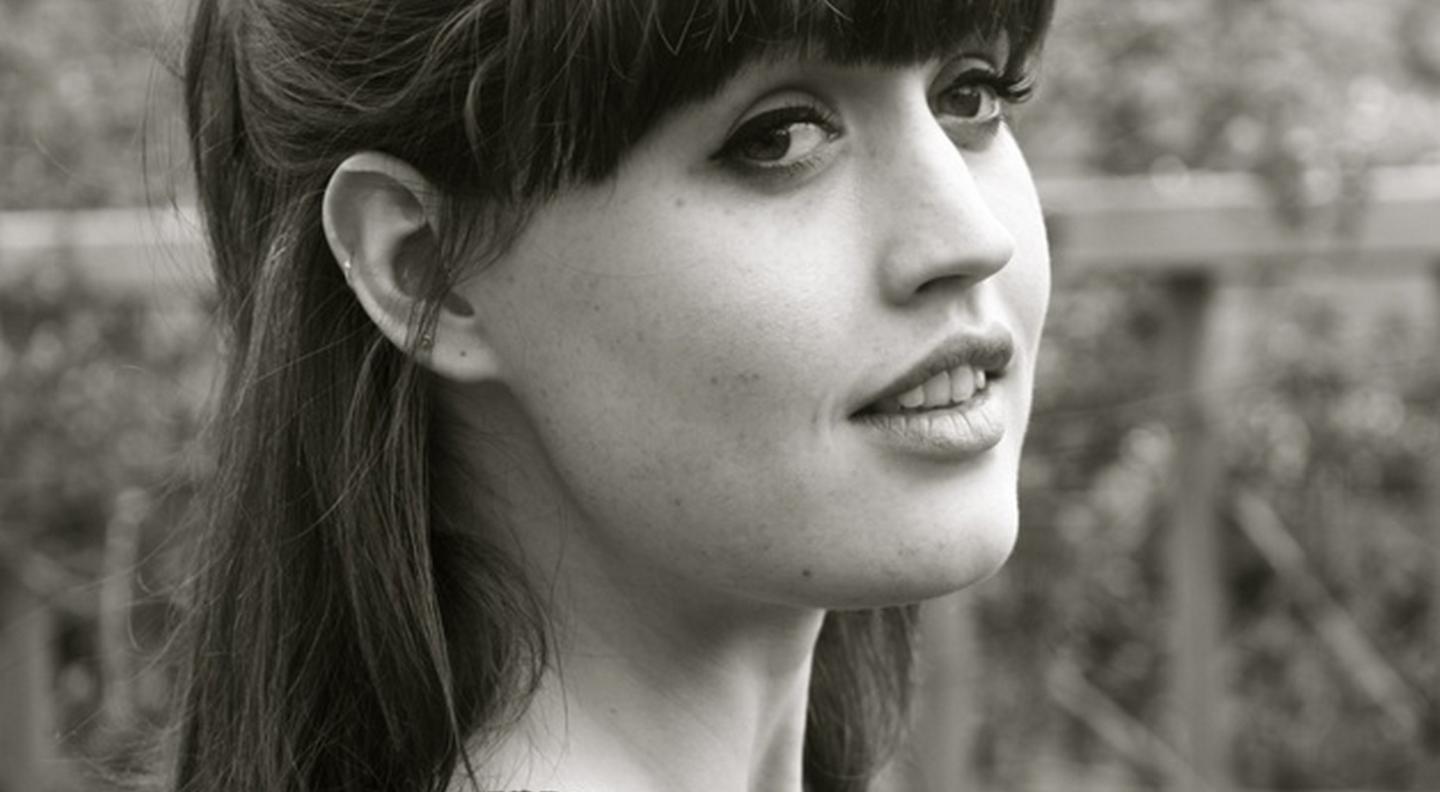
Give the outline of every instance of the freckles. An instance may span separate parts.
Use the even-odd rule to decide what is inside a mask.
[[[757,431],[753,422],[756,403],[766,401],[762,391],[765,380],[764,375],[752,370],[742,370],[734,373],[712,374],[705,377],[709,394],[706,400],[712,407],[714,416],[733,427],[731,436],[737,453],[750,454],[766,453],[766,444],[774,439],[763,431]]]
[[[725,375],[711,374],[707,376],[708,385],[717,392],[722,402],[729,404],[737,403],[740,399],[748,397],[764,380],[763,374],[753,371],[744,370],[732,375]]]

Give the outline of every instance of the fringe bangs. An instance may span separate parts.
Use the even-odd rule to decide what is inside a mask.
[[[1006,76],[1021,76],[1030,71],[1053,14],[1053,0],[586,0],[542,0],[511,9],[510,30],[525,32],[512,40],[502,88],[508,145],[524,140],[534,143],[514,182],[525,194],[547,193],[570,181],[595,182],[610,175],[626,151],[670,111],[713,95],[746,64],[769,58],[818,58],[842,64],[904,65],[952,55],[963,46],[1006,38],[1010,51]]]

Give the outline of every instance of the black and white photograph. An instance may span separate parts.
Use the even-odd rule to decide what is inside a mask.
[[[0,0],[0,792],[1440,792],[1440,0]]]

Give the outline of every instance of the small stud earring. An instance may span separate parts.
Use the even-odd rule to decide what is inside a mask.
[[[421,336],[418,343],[419,349],[429,351],[433,346],[433,337],[428,333]]]
[[[352,261],[348,258],[341,263],[343,273],[347,286],[353,285],[352,282]]]

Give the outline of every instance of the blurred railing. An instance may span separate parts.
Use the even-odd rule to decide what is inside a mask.
[[[1060,664],[1045,682],[1057,703],[1078,716],[1087,711],[1098,736],[1120,752],[1159,763],[1180,792],[1230,790],[1223,721],[1216,709],[1223,698],[1220,669],[1223,593],[1214,504],[1220,496],[1219,391],[1210,387],[1234,360],[1216,320],[1236,287],[1260,279],[1319,270],[1368,276],[1380,271],[1414,271],[1440,301],[1440,166],[1373,171],[1358,190],[1338,192],[1283,220],[1264,186],[1246,175],[1185,174],[1162,177],[1049,180],[1040,184],[1051,236],[1056,282],[1061,287],[1118,274],[1156,279],[1169,299],[1167,394],[1171,422],[1184,427],[1172,477],[1179,482],[1166,535],[1171,619],[1169,700],[1176,728],[1161,741],[1114,711],[1077,669]],[[0,286],[19,268],[47,260],[46,253],[64,252],[96,284],[111,290],[150,293],[160,302],[205,293],[204,248],[192,211],[169,209],[0,213]],[[950,597],[926,607],[928,673],[920,701],[917,756],[886,783],[909,792],[949,792],[966,787],[966,731],[975,728],[973,694],[956,670],[974,657],[965,597]],[[16,746],[15,755],[0,755],[0,788],[23,788],[42,771],[34,764],[54,752],[47,747],[43,665],[24,661],[46,652],[23,644],[47,640],[23,587],[0,582],[0,710],[0,745]],[[1332,626],[1336,650],[1364,669],[1361,685],[1402,734],[1419,730],[1403,681],[1386,675],[1363,634],[1342,624]],[[1243,503],[1247,534],[1282,577],[1292,559],[1288,536],[1259,503]],[[1427,471],[1432,548],[1440,554],[1440,460]],[[1439,575],[1433,601],[1440,602]]]

